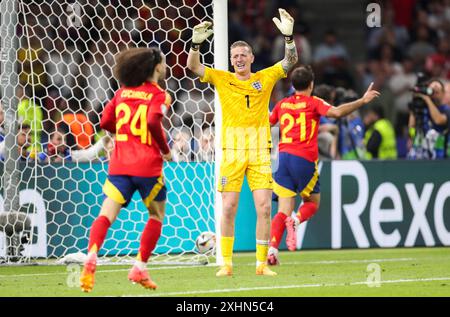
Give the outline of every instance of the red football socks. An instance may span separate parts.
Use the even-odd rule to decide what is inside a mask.
[[[151,254],[154,249],[161,234],[162,224],[161,222],[152,218],[148,220],[148,221],[145,227],[141,238],[141,242],[139,251],[138,260],[143,262],[147,262]]]
[[[270,241],[270,246],[275,248],[278,249],[279,245],[281,242],[284,231],[286,227],[285,226],[285,220],[287,217],[284,213],[280,212],[278,212],[274,217],[272,220],[271,228]]]
[[[317,205],[316,203],[312,202],[305,202],[299,209],[297,216],[301,223],[306,221],[310,219],[317,211],[318,210]]]
[[[89,239],[88,252],[93,252],[97,253],[101,247],[105,239],[108,230],[111,225],[111,224],[109,220],[106,216],[101,215],[93,222],[90,233]]]

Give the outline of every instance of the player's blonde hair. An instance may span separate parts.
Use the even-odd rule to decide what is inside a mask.
[[[247,47],[249,49],[250,53],[254,54],[253,53],[252,48],[247,42],[243,41],[239,40],[241,41],[237,41],[233,43],[230,47],[230,52],[233,48],[240,47]]]

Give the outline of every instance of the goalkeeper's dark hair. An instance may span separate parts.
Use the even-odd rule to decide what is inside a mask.
[[[130,87],[135,87],[144,83],[149,77],[153,75],[156,65],[162,62],[162,58],[161,51],[155,47],[148,48],[134,48],[128,49],[118,54],[115,59],[116,63],[113,69],[114,76],[120,83],[122,85]]]
[[[292,71],[291,78],[292,84],[296,91],[303,91],[309,88],[311,84],[314,80],[314,74],[311,67],[308,65],[306,66],[301,66],[296,68]]]

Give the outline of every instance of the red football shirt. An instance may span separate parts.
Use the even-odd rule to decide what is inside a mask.
[[[331,106],[320,98],[307,96],[299,94],[296,94],[290,97],[285,98],[278,102],[274,108],[270,116],[270,122],[272,125],[280,122],[280,134],[279,152],[284,152],[299,156],[313,162],[318,159],[318,144],[317,140],[320,117],[326,114]]]
[[[116,134],[115,145],[110,161],[108,171],[110,175],[125,175],[147,177],[159,177],[162,172],[163,161],[159,146],[152,137],[149,130],[148,125],[151,115],[156,114],[162,116],[162,105],[166,103],[167,96],[164,90],[160,88],[157,84],[147,82],[138,87],[122,87],[116,92],[114,97],[106,106],[103,110],[100,127]],[[163,135],[165,143],[165,136]]]

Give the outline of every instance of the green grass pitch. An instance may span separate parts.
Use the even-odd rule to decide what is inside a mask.
[[[150,266],[150,273],[159,286],[156,291],[145,290],[141,286],[131,284],[127,279],[128,266],[101,266],[97,267],[96,282],[93,292],[88,294],[82,293],[77,286],[77,278],[76,267],[68,271],[66,266],[0,266],[0,296],[172,296],[181,297],[202,296],[225,297],[248,296],[252,297],[299,296],[450,296],[450,248],[400,248],[394,249],[336,250],[281,252],[281,265],[273,269],[279,274],[275,277],[255,276],[255,253],[237,253],[234,257],[234,277],[215,278],[216,266]],[[369,287],[367,283],[368,277],[375,282]],[[377,288],[376,280],[377,275],[381,278]]]

